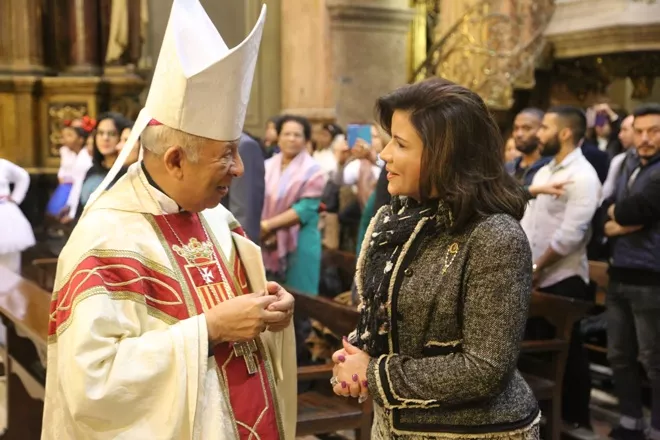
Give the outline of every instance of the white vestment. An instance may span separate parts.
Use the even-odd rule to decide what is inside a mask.
[[[209,357],[208,336],[204,315],[191,310],[191,295],[202,294],[188,289],[170,249],[154,227],[154,217],[166,213],[178,213],[178,207],[174,201],[149,184],[138,162],[84,214],[59,257],[50,320],[46,389],[42,439],[238,439],[226,379],[214,357]],[[282,439],[294,439],[297,413],[295,341],[292,325],[280,333],[264,332],[257,341],[267,355],[262,357],[265,370],[273,383],[274,406]],[[238,233],[234,218],[223,206],[200,213],[210,239],[228,262],[230,255],[242,263],[251,291],[262,291],[265,287],[265,276],[260,248]],[[183,310],[191,311],[186,319],[178,319],[167,310]]]

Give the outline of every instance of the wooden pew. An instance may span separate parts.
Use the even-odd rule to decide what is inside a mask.
[[[47,347],[49,310],[50,306],[50,293],[29,281],[0,266],[0,316],[7,329],[6,373],[7,377],[7,428],[2,440],[18,439],[23,440],[39,439],[41,434],[43,407],[43,397],[45,389],[45,368],[44,364]]]
[[[33,272],[34,276],[33,280],[41,287],[49,292],[53,291],[56,273],[56,269],[58,260],[57,258],[38,258],[31,261],[31,265],[34,270]]]
[[[548,440],[559,440],[561,436],[562,425],[561,402],[563,379],[572,330],[575,322],[584,317],[593,306],[592,303],[540,292],[533,291],[528,318],[543,318],[555,328],[555,338],[547,340],[526,340],[521,343],[521,356],[519,360],[519,368],[542,406],[545,406],[544,413],[546,420],[544,438]],[[549,360],[542,356],[549,356]]]
[[[605,300],[609,282],[609,277],[608,272],[609,266],[606,262],[596,261],[589,261],[589,277],[592,282],[596,284],[596,296],[595,301],[598,306],[605,306]]]
[[[299,366],[298,371],[298,381],[312,380],[317,381],[314,388],[310,391],[306,391],[298,396],[297,436],[331,433],[341,429],[355,429],[355,440],[370,440],[372,417],[372,406],[371,399],[360,405],[356,399],[348,399],[336,396],[332,392],[329,381],[332,376],[332,365]],[[356,328],[359,314],[355,308],[349,307],[321,297],[311,296],[288,289],[296,297],[296,305],[295,312],[297,316],[314,319],[320,322],[337,335],[341,336],[346,335]]]

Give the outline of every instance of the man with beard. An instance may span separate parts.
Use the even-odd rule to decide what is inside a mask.
[[[541,154],[552,157],[551,161],[536,173],[532,185],[546,185],[558,182],[567,182],[562,195],[554,196],[543,194],[532,200],[521,222],[530,242],[534,264],[534,286],[543,292],[581,299],[590,299],[588,267],[586,248],[590,233],[592,219],[600,201],[601,184],[595,170],[586,159],[578,145],[584,136],[586,128],[586,117],[580,109],[570,106],[559,106],[551,109],[546,113],[537,134],[541,148]],[[563,386],[563,414],[566,421],[579,427],[590,428],[589,400],[590,396],[590,375],[588,361],[583,347],[578,324],[573,329]]]
[[[610,219],[605,226],[605,233],[610,239],[610,281],[607,298],[608,359],[613,371],[621,415],[619,426],[612,431],[610,437],[619,440],[645,440],[642,408],[641,383],[637,360],[641,362],[650,381],[652,398],[651,427],[648,438],[654,440],[660,440],[660,196],[660,104],[648,104],[634,110],[633,135],[637,154],[626,159],[626,165],[621,171],[612,196],[606,203],[613,203],[608,210]]]
[[[530,186],[537,171],[550,161],[551,157],[542,157],[539,148],[539,142],[537,134],[544,116],[544,112],[536,108],[525,108],[515,117],[512,136],[515,142],[516,149],[523,155],[506,164],[506,168],[510,175],[514,176],[518,182],[526,187]]]

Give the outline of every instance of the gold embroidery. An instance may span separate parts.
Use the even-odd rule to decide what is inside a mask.
[[[58,292],[62,287],[68,283],[71,277],[76,271],[79,265],[88,257],[107,258],[130,258],[135,260],[144,266],[156,272],[158,272],[170,278],[175,278],[174,272],[168,268],[154,261],[144,257],[143,255],[136,252],[102,249],[93,249],[84,253],[75,264],[71,270],[62,280],[58,280],[57,284],[54,288],[54,292]]]
[[[234,290],[239,296],[244,292],[241,288],[241,283],[237,280],[233,269],[234,265],[233,266],[234,260],[239,257],[236,254],[235,245],[232,238],[232,245],[230,257],[230,260],[228,261],[223,252],[215,236],[212,232],[209,226],[204,217],[200,215],[199,217],[202,223],[203,228],[207,231],[207,234],[209,238],[215,246],[219,254],[231,280],[234,286]]]
[[[256,432],[256,427],[259,423],[270,407],[270,401],[268,397],[268,393],[266,387],[266,381],[264,378],[264,373],[258,363],[255,372],[258,373],[260,379],[262,392],[264,397],[265,406],[259,415],[254,425],[250,427],[244,423],[236,419],[233,413],[233,409],[231,409],[232,415],[232,421],[234,421],[236,425],[240,425],[252,432]],[[225,395],[228,403],[230,401],[229,395],[228,393],[229,385],[226,368],[229,363],[236,354],[235,351],[231,351],[225,362],[221,367],[222,373],[222,379],[226,386],[222,390]],[[267,358],[264,352],[266,351],[262,344],[258,336],[259,341],[256,339],[252,341],[257,347],[258,352],[260,353],[265,364]],[[269,381],[268,383],[274,401],[276,398],[274,391],[274,383]],[[265,376],[269,376],[267,372]]]
[[[171,247],[176,253],[186,260],[189,264],[194,265],[197,260],[201,259],[209,261],[215,261],[215,257],[212,243],[207,241],[201,242],[196,238],[192,237],[187,245],[180,246],[175,244]]]
[[[145,295],[129,291],[109,291],[102,286],[95,286],[78,294],[69,307],[65,308],[57,308],[57,310],[49,315],[49,320],[54,322],[56,311],[70,309],[69,317],[58,326],[56,334],[48,336],[48,344],[55,343],[58,339],[68,328],[71,324],[75,309],[79,303],[88,298],[97,295],[106,295],[112,300],[128,300],[133,301],[146,307],[148,315],[163,322],[168,325],[173,325],[179,321],[156,308],[145,303]]]
[[[171,250],[170,246],[155,220],[153,215],[148,214],[144,214],[145,219],[149,222],[157,236],[162,247],[165,251],[172,268],[174,269],[174,277],[178,282],[182,290],[189,317],[197,316],[198,314],[192,295],[188,287],[187,281],[183,278],[183,273],[180,269],[175,257]]]

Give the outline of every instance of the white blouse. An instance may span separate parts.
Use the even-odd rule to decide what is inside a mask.
[[[29,188],[30,182],[30,177],[27,171],[9,161],[4,159],[0,159],[0,199],[10,198],[18,205],[23,201]],[[14,190],[10,192],[10,184],[14,183]]]

